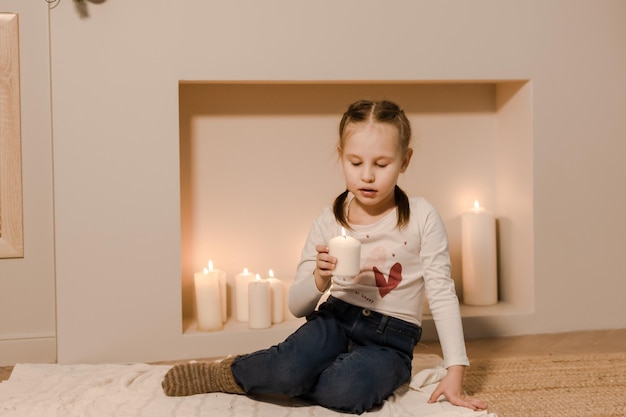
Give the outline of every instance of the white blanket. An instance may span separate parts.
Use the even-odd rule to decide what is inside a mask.
[[[274,417],[336,417],[344,415],[318,406],[308,405],[295,400],[281,401],[258,401],[246,396],[215,393],[182,397],[166,397],[161,388],[161,380],[171,365],[128,364],[81,365],[32,364],[17,364],[8,380],[0,383],[0,417],[108,417],[112,416],[189,417],[201,416]],[[486,412],[474,412],[468,409],[454,406],[444,400],[434,404],[427,404],[428,398],[446,371],[430,355],[414,360],[414,375],[410,383],[400,388],[378,409],[366,415],[376,417],[497,417]]]

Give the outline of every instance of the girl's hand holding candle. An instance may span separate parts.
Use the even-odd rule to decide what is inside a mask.
[[[346,235],[346,230],[342,226],[342,235],[331,239],[328,243],[329,254],[337,259],[336,266],[332,274],[339,277],[355,277],[360,271],[361,243],[356,239]]]

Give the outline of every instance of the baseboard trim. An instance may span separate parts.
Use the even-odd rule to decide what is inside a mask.
[[[26,338],[7,338],[7,336],[0,338],[0,366],[11,366],[20,363],[56,363],[56,337],[40,335],[36,337]]]

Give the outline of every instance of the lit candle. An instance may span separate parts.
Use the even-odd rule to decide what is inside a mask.
[[[474,209],[462,215],[462,267],[463,303],[470,305],[489,305],[496,304],[498,300],[497,287],[497,261],[496,238],[496,223],[494,215],[479,205],[478,201],[474,201]]]
[[[360,271],[361,242],[356,239],[346,235],[345,228],[342,227],[342,235],[333,238],[328,242],[329,254],[337,259],[336,267],[333,272],[334,276],[345,277],[355,277]]]
[[[271,291],[272,320],[272,324],[281,323],[284,319],[284,285],[283,281],[275,277],[273,270],[269,270],[269,278],[266,280],[269,282]]]
[[[208,273],[216,275],[218,280],[219,286],[219,290],[221,305],[221,319],[224,324],[227,320],[227,277],[225,272],[218,269],[214,269],[212,260],[209,260],[208,265]]]
[[[221,308],[219,282],[218,276],[212,273],[210,274],[208,269],[204,268],[203,272],[195,273],[194,278],[196,301],[196,308],[198,329],[207,331],[218,330],[223,327]]]
[[[244,268],[243,272],[239,274],[235,277],[236,315],[237,320],[242,322],[246,322],[249,318],[248,303],[249,294],[248,293],[248,283],[254,279],[253,273],[249,273],[248,268]]]
[[[260,276],[257,274],[255,279],[248,282],[248,294],[249,316],[249,328],[254,329],[260,329],[269,328],[271,325],[271,294],[270,285],[267,280],[262,280]]]

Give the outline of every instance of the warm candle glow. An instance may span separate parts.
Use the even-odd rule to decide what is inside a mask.
[[[269,277],[272,278],[274,277],[274,273],[273,270],[270,269],[268,273]]]
[[[342,227],[342,235],[345,239],[346,235],[346,231],[344,227]]]
[[[244,268],[243,272],[244,274],[248,274],[249,272],[247,268]]]
[[[474,203],[474,207],[475,209],[479,209],[480,207],[478,200],[475,200]]]
[[[255,279],[257,281],[261,281],[261,278],[259,274],[256,274]]]
[[[208,274],[209,271],[206,267],[205,269],[204,267],[203,272],[205,275]]]
[[[212,260],[209,260],[208,263],[208,269],[209,271],[213,271],[213,264]]]

